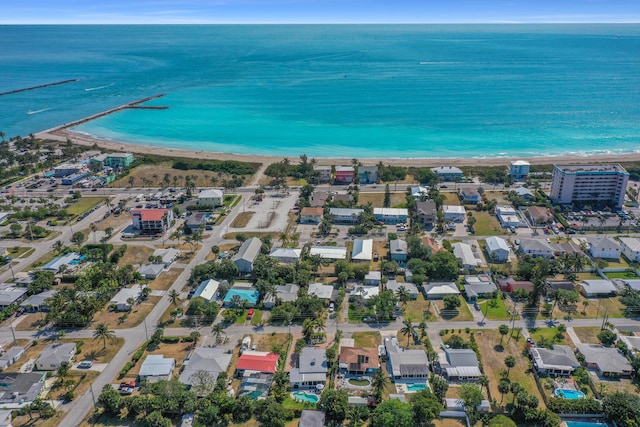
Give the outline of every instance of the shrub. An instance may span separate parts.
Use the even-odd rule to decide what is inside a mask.
[[[128,373],[128,371],[132,369],[134,365],[134,363],[132,362],[127,362],[123,368],[120,372],[120,376],[123,377]]]
[[[180,342],[180,340],[181,338],[177,336],[163,336],[160,341],[163,343],[170,344],[174,344]]]

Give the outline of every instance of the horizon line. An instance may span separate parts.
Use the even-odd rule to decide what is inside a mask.
[[[80,26],[122,25],[133,26],[168,25],[184,26],[199,25],[298,25],[636,25],[640,24],[640,21],[549,21],[539,21],[532,22],[524,21],[436,21],[412,22],[403,21],[391,22],[381,22],[377,21],[365,22],[326,22],[322,21],[316,22],[219,22],[143,22],[139,23],[123,22],[98,22],[88,23],[66,22],[55,22],[57,23],[46,22],[36,23],[38,22],[26,23],[10,22],[6,23],[0,22],[0,26],[53,26],[57,25]]]

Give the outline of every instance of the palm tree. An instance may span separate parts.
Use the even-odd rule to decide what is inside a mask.
[[[396,292],[396,296],[397,296],[399,301],[401,302],[403,306],[407,306],[406,305],[410,299],[410,295],[408,291],[405,286],[400,286]]]
[[[480,375],[478,378],[478,384],[480,387],[481,391],[483,390],[481,389],[488,387],[489,383],[489,378],[485,375]]]
[[[354,406],[349,409],[347,418],[349,421],[349,426],[358,427],[363,425],[365,420],[368,418],[369,412],[366,407],[362,406]]]
[[[516,363],[516,361],[515,357],[510,355],[505,358],[505,364],[507,367],[507,378],[509,377],[510,369],[514,367]]]
[[[59,254],[61,253],[64,247],[63,241],[59,240],[55,242],[53,246],[53,249]]]
[[[499,345],[502,346],[503,340],[505,335],[506,336],[509,332],[509,326],[505,324],[503,324],[499,326],[498,330],[501,336],[501,340]]]
[[[91,223],[90,226],[91,232],[92,230],[94,241],[94,245],[96,242],[96,235],[97,227],[95,223]]]
[[[402,334],[407,336],[408,340],[407,347],[410,343],[410,339],[414,336],[415,332],[415,327],[412,323],[410,317],[408,317],[403,320],[403,324],[404,326],[399,330]]]
[[[129,187],[133,187],[133,186],[135,182],[135,177],[131,176],[128,179],[128,181]]]
[[[216,345],[221,343],[225,341],[227,336],[223,326],[220,322],[212,327],[212,333],[215,338],[216,344]]]
[[[373,376],[371,381],[371,385],[375,395],[378,402],[381,401],[384,389],[389,383],[389,379],[384,373],[380,367]]]
[[[109,329],[107,323],[101,323],[96,326],[93,335],[93,339],[103,339],[103,349],[106,349],[106,341],[115,339],[115,332]]]
[[[317,333],[321,333],[325,331],[325,329],[326,323],[324,318],[318,318],[314,320],[314,328]]]
[[[303,336],[305,339],[305,341],[310,342],[313,335],[315,329],[315,325],[313,321],[310,319],[305,319],[302,326],[302,332]]]
[[[583,307],[583,315],[586,315],[586,310],[589,305],[589,301],[585,299],[582,303]]]
[[[180,294],[177,290],[173,289],[167,294],[170,302],[176,306],[177,308],[178,303],[180,300]]]

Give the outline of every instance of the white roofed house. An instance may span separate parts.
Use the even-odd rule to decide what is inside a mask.
[[[141,381],[156,382],[163,380],[170,380],[175,366],[175,359],[171,358],[166,358],[160,354],[155,355],[151,354],[146,357],[140,368],[139,376]]]
[[[144,264],[139,267],[137,271],[143,278],[151,280],[155,279],[163,272],[165,268],[165,264]]]
[[[577,348],[580,353],[584,355],[586,365],[589,368],[597,370],[601,376],[612,377],[616,377],[629,376],[633,374],[633,369],[627,358],[622,355],[616,347],[604,347],[598,344],[583,344],[577,344]]]
[[[173,263],[180,255],[179,251],[173,248],[169,248],[165,249],[156,249],[152,256],[156,257],[160,257],[160,262],[164,264],[166,268]]]
[[[607,236],[603,238],[591,240],[589,242],[589,253],[592,257],[597,258],[617,260],[620,256],[622,252],[622,249],[618,243],[614,239]]]
[[[72,265],[71,263],[79,258],[79,254],[75,252],[73,252],[54,258],[54,259],[40,268],[43,270],[48,271],[52,271],[58,273],[62,266],[67,266]]]
[[[546,242],[542,240],[538,239],[522,239],[519,247],[519,251],[524,254],[528,254],[532,256],[538,256],[547,258],[551,258],[554,253],[554,249]]]
[[[386,224],[394,224],[405,223],[408,218],[408,209],[404,208],[374,208],[373,211],[375,218],[379,221],[381,221]]]
[[[205,190],[201,191],[198,195],[198,205],[205,206],[219,207],[223,205],[224,194],[222,190],[214,189]]]
[[[502,227],[520,227],[520,220],[514,208],[507,206],[496,206],[496,215]]]
[[[355,239],[353,243],[353,247],[351,257],[352,262],[368,262],[372,261],[373,255],[373,239]]]
[[[317,296],[318,298],[332,301],[337,293],[334,287],[329,285],[325,285],[321,283],[310,283],[308,290],[308,294]]]
[[[580,285],[580,291],[584,296],[589,297],[608,297],[616,294],[617,290],[616,286],[609,280],[584,280]]]
[[[292,248],[278,247],[280,248],[275,248],[270,252],[270,257],[281,263],[290,264],[297,262],[300,258],[302,250],[297,248]]]
[[[400,346],[395,337],[388,337],[384,339],[384,344],[387,356],[387,366],[392,380],[411,379],[425,379],[429,377],[429,362],[426,353],[420,349],[405,349]]]
[[[445,349],[445,358],[439,357],[439,364],[441,371],[445,373],[448,379],[463,380],[476,380],[481,374],[479,361],[475,352],[471,349]]]
[[[312,246],[310,249],[309,255],[316,255],[325,260],[334,261],[341,260],[345,260],[347,257],[347,247],[325,246]]]
[[[360,222],[360,215],[365,211],[362,209],[338,208],[330,208],[329,212],[331,219],[332,223],[343,224],[355,224]]]
[[[400,262],[406,262],[408,255],[408,246],[406,241],[401,239],[394,239],[389,242],[390,248],[389,253],[392,260]]]
[[[252,237],[243,242],[237,254],[232,259],[235,265],[237,266],[240,273],[251,273],[253,270],[253,264],[260,253],[262,245],[262,241],[256,237]]]
[[[110,300],[110,305],[114,306],[116,311],[130,311],[135,304],[139,301],[142,294],[142,288],[139,284],[135,284],[128,288],[123,288]]]
[[[71,363],[76,353],[77,348],[75,343],[54,343],[49,345],[42,350],[38,359],[36,360],[34,365],[36,370],[40,370],[51,371],[59,369],[64,363]]]
[[[214,301],[218,293],[220,282],[212,279],[208,279],[201,282],[191,298],[195,298],[199,297],[204,299],[209,302]]]
[[[486,249],[488,254],[490,258],[493,262],[504,262],[508,261],[510,253],[510,249],[507,243],[504,239],[494,236],[486,238]]]
[[[17,302],[27,294],[27,288],[17,288],[9,287],[0,290],[0,309],[4,309],[12,304]]]
[[[497,286],[492,280],[490,276],[486,274],[479,274],[481,275],[465,276],[464,280],[465,284],[465,293],[468,300],[473,300],[479,297],[483,297],[491,295],[498,290]]]
[[[441,166],[432,168],[431,169],[432,172],[438,175],[439,179],[442,181],[456,181],[462,179],[463,174],[462,170],[456,167],[452,166]]]
[[[577,359],[573,351],[569,346],[563,345],[553,345],[552,349],[533,347],[529,349],[535,369],[540,373],[568,376],[580,366],[580,363]]]
[[[207,395],[211,390],[206,390],[206,381],[199,380],[200,377],[210,377],[212,384],[212,388],[221,372],[226,372],[231,362],[232,356],[229,352],[221,348],[198,347],[192,353],[188,355],[183,364],[184,368],[180,375],[179,380],[190,387],[198,396]]]
[[[621,249],[622,247],[622,253],[632,262],[640,262],[640,239],[636,238],[626,237],[619,238]]]
[[[443,211],[444,217],[447,221],[451,221],[461,223],[466,219],[466,211],[463,206],[453,205],[443,205]]]
[[[476,267],[480,266],[480,261],[476,258],[470,245],[466,243],[461,242],[457,242],[452,245],[453,249],[453,253],[456,258],[461,261],[462,268],[470,270],[475,270]]]
[[[455,282],[432,282],[428,284],[423,286],[423,292],[426,299],[442,299],[446,296],[453,295],[459,295],[460,292]]]

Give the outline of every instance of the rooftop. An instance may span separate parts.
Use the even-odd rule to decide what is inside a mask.
[[[256,237],[252,237],[243,242],[237,254],[233,258],[233,262],[240,260],[246,260],[250,262],[253,262],[259,254],[262,246],[262,241]]]
[[[206,190],[202,190],[198,195],[198,198],[222,198],[224,194],[223,191],[216,189],[210,189]]]
[[[557,168],[563,171],[573,173],[603,172],[609,172],[628,173],[620,164],[614,163],[602,163],[600,164],[582,164],[560,165],[553,165]]]
[[[626,357],[621,355],[617,348],[604,347],[598,344],[583,344],[577,344],[578,351],[584,355],[586,363],[596,365],[601,372],[621,374],[632,372],[632,367]]]
[[[237,370],[256,371],[266,373],[275,373],[279,357],[276,353],[253,351],[244,351],[238,359],[237,366]]]
[[[170,376],[175,366],[175,359],[171,358],[166,358],[162,355],[158,354],[156,355],[148,355],[142,364],[140,370],[139,375],[140,377],[161,376]]]
[[[168,209],[158,208],[160,209],[135,209],[131,211],[132,215],[139,215],[142,221],[162,221],[164,216],[168,211]]]

